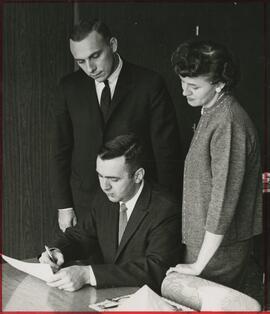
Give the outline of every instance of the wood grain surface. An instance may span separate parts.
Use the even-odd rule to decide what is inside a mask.
[[[47,241],[49,241],[56,229],[56,214],[51,208],[49,190],[49,166],[50,142],[48,138],[49,125],[49,108],[54,98],[54,89],[58,79],[63,75],[73,70],[73,63],[69,51],[67,37],[68,31],[73,22],[73,5],[69,3],[4,3],[3,62],[3,149],[4,153],[3,162],[3,253],[15,257],[24,258],[36,255]]]
[[[81,311],[86,312],[90,311],[89,304],[91,304],[103,301],[107,298],[112,298],[133,293],[139,288],[133,287],[126,287],[102,289],[96,289],[90,286],[86,286],[79,290],[74,292],[69,292],[50,287],[46,283],[41,280],[26,274],[16,269],[5,263],[3,264],[2,287],[2,311],[64,311],[68,312]],[[28,262],[35,262],[31,258]]]

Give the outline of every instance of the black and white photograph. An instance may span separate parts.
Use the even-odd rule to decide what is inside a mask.
[[[1,2],[2,90],[2,218],[1,247],[2,312],[63,312],[120,311],[124,312],[199,311],[236,311],[257,312],[270,310],[270,251],[268,246],[270,242],[270,127],[270,4],[267,0],[249,1],[86,1],[6,1]]]

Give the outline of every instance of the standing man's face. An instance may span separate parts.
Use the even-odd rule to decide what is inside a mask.
[[[114,54],[117,50],[117,42],[116,38],[112,37],[108,43],[97,31],[92,31],[86,38],[82,40],[77,42],[70,39],[70,49],[73,56],[82,70],[89,76],[98,82],[102,82],[106,80],[115,69],[115,61]]]
[[[126,164],[124,155],[113,159],[107,160],[103,160],[99,157],[97,157],[96,168],[97,174],[98,172],[100,186],[103,191],[112,202],[117,202],[121,201],[125,202],[131,199],[135,194],[139,188],[142,177],[139,169],[135,174],[130,174],[129,168]],[[139,172],[139,174],[136,173]]]

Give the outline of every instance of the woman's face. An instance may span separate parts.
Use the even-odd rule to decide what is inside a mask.
[[[189,77],[184,77],[180,76],[182,89],[182,94],[187,98],[187,102],[193,107],[204,106],[210,107],[216,100],[218,96],[218,92],[217,94],[216,89],[220,83],[216,84],[212,84],[207,76]]]

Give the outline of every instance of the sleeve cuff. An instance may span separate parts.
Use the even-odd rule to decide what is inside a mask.
[[[90,281],[90,285],[96,287],[97,285],[96,279],[92,268],[89,264],[89,271]]]
[[[57,210],[62,212],[65,211],[70,211],[74,209],[71,207],[70,208],[65,208],[59,209]]]

